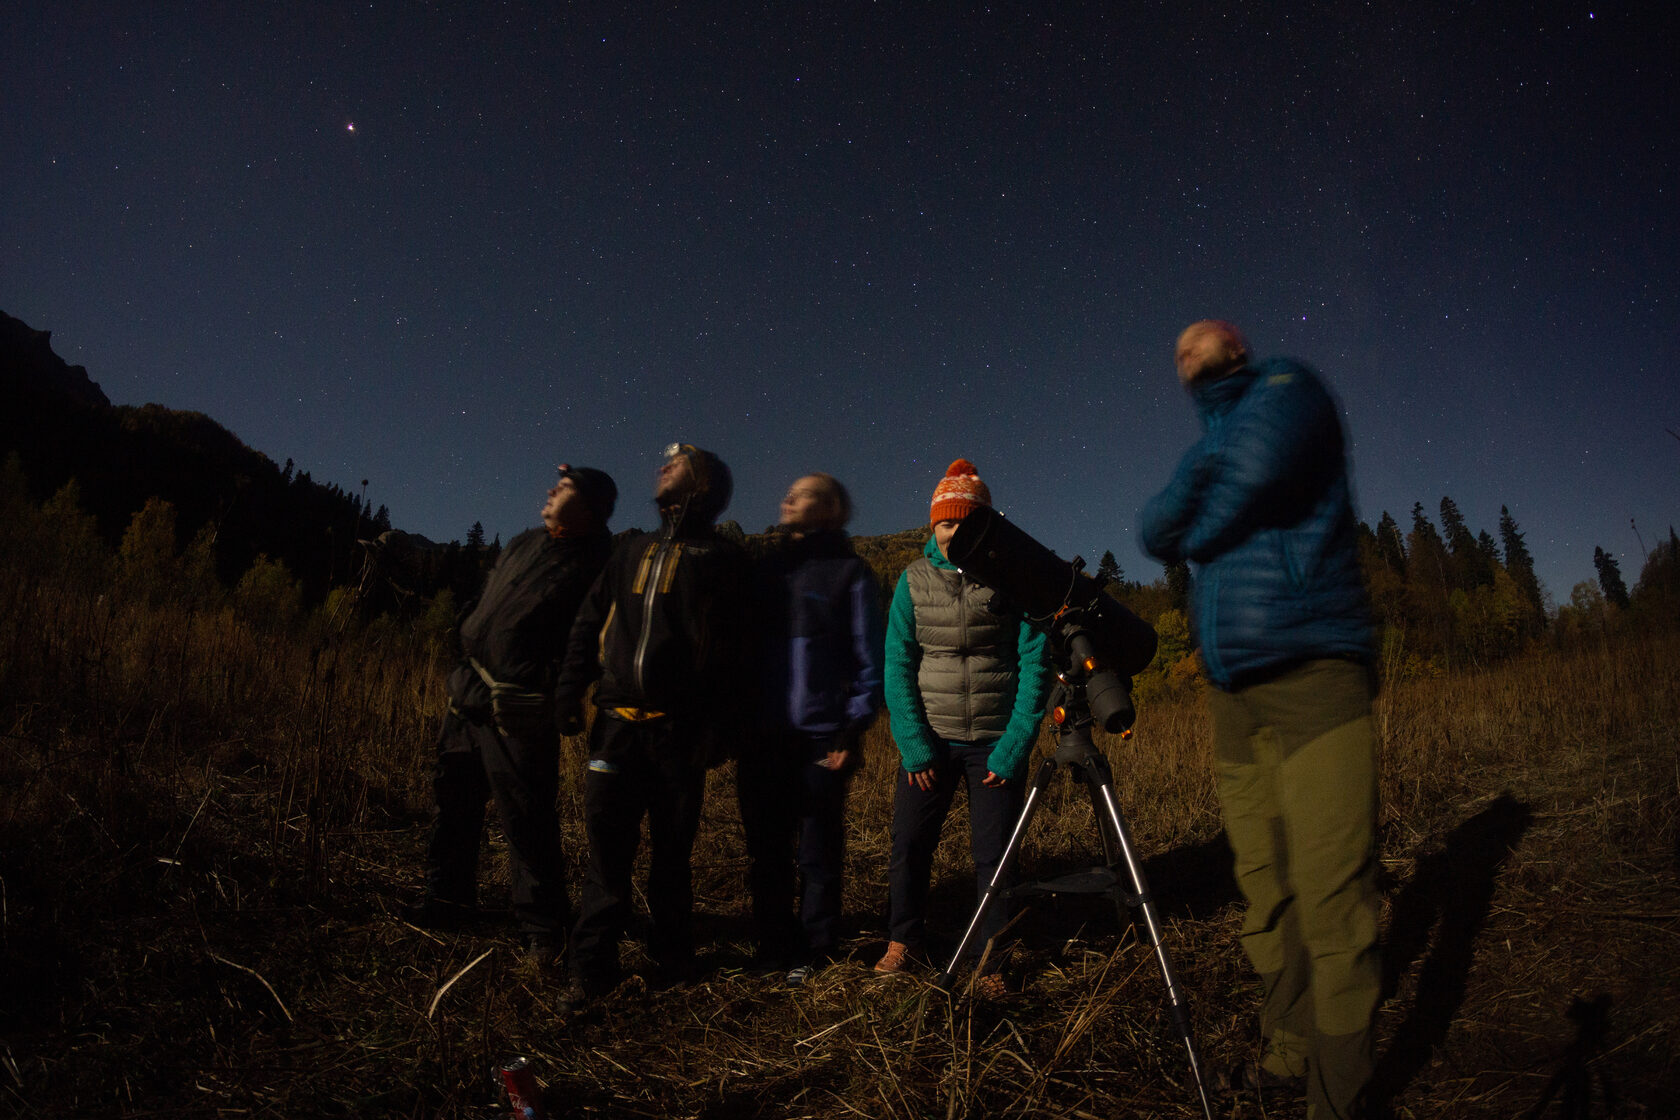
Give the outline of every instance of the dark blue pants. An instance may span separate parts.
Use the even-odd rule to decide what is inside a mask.
[[[632,876],[644,816],[648,825],[650,861],[646,893],[652,928],[647,951],[661,967],[676,975],[691,970],[694,954],[692,923],[693,901],[691,855],[700,820],[705,779],[705,767],[698,762],[692,739],[675,719],[628,723],[599,710],[592,727],[584,793],[585,823],[590,849],[580,913],[571,941],[573,974],[586,981],[611,982],[619,973],[618,945],[628,926],[632,905]]]
[[[487,799],[493,795],[508,849],[514,916],[524,934],[562,934],[571,918],[556,810],[559,742],[553,726],[522,728],[518,737],[501,733],[492,723],[451,713],[446,715],[439,737],[434,780],[435,811],[427,855],[427,892],[440,901],[471,907],[476,903],[477,865]]]
[[[959,786],[967,787],[971,828],[971,850],[978,903],[995,873],[1010,834],[1022,811],[1025,789],[1018,780],[998,789],[983,785],[992,744],[951,743],[935,761],[933,769],[936,779],[933,790],[925,791],[910,783],[902,767],[896,775],[889,882],[890,901],[889,938],[914,946],[922,946],[926,940],[925,921],[933,861],[943,825]],[[972,951],[977,954],[1005,926],[1012,908],[1001,899],[993,904]]]
[[[790,732],[765,737],[737,763],[737,785],[741,816],[750,863],[749,884],[761,956],[793,962],[833,954],[841,936],[844,854],[844,806],[851,773],[832,770],[825,765],[833,737]],[[794,908],[796,892],[800,901],[796,918]]]

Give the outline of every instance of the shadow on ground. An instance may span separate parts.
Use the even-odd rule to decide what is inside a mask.
[[[1486,923],[1500,871],[1534,819],[1530,807],[1506,792],[1447,834],[1436,851],[1419,860],[1413,875],[1393,900],[1392,915],[1384,951],[1384,1000],[1396,993],[1399,981],[1428,950],[1419,973],[1413,1005],[1381,1059],[1372,1084],[1374,1100],[1385,1103],[1400,1095],[1426,1065],[1434,1049],[1444,1041],[1450,1024],[1464,1000],[1477,936]]]

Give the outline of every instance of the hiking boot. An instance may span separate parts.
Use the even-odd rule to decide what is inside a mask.
[[[691,983],[700,975],[696,959],[692,954],[674,954],[676,955],[655,957],[649,979],[654,987],[665,988]]]
[[[897,974],[907,972],[913,967],[912,954],[912,947],[903,942],[890,940],[885,952],[874,966],[874,972],[884,974]]]
[[[785,973],[797,960],[796,954],[785,949],[762,946],[753,953],[749,966],[752,971],[768,974]]]
[[[604,977],[581,977],[574,975],[559,996],[558,1007],[560,1015],[573,1015],[585,1011],[593,1004],[613,991],[618,986],[615,979]]]
[[[1276,1073],[1253,1061],[1247,1061],[1230,1066],[1222,1071],[1214,1078],[1216,1086],[1230,1093],[1264,1093],[1304,1095],[1306,1086],[1306,1075],[1290,1076]]]
[[[990,972],[975,978],[972,988],[974,997],[982,1000],[995,1001],[1007,998],[1011,994],[1008,984],[1001,972]]]
[[[527,937],[525,947],[525,959],[543,971],[551,971],[558,968],[564,955],[565,947],[565,938],[558,934],[548,932],[532,933]]]
[[[557,1009],[560,1015],[567,1016],[577,1014],[585,1010],[594,998],[581,980],[573,976],[560,994],[557,1003]]]

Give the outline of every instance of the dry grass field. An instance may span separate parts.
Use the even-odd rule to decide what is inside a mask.
[[[882,946],[893,746],[879,725],[852,791],[848,900],[852,955],[797,992],[749,969],[743,856],[728,766],[713,772],[696,864],[704,974],[698,983],[658,991],[633,978],[600,1007],[569,1019],[556,1011],[559,983],[522,963],[505,912],[456,935],[420,931],[395,916],[417,891],[443,667],[436,646],[385,626],[345,639],[321,624],[282,640],[226,610],[131,606],[22,566],[0,584],[0,1116],[503,1116],[494,1070],[509,1055],[531,1056],[555,1115],[631,1117],[1192,1117],[1200,1114],[1156,966],[1134,927],[1106,902],[1052,901],[1027,912],[1008,961],[1018,994],[982,1003],[914,978],[875,979],[868,967]],[[1629,635],[1570,653],[1540,650],[1489,672],[1391,685],[1382,694],[1385,951],[1393,990],[1382,1011],[1380,1091],[1402,1118],[1680,1116],[1680,667],[1680,639]],[[1235,941],[1239,913],[1209,776],[1204,708],[1192,692],[1147,706],[1130,741],[1102,743],[1160,907],[1204,1062],[1215,1069],[1253,1052],[1258,997]],[[1058,775],[1026,849],[1022,870],[1034,878],[1092,862],[1097,835],[1084,791]],[[973,905],[960,804],[937,870],[933,923],[954,936]],[[571,742],[562,783],[569,858],[581,863],[579,743]],[[1298,1104],[1219,1097],[1220,1117],[1299,1115]],[[505,897],[495,836],[482,871],[487,902]]]

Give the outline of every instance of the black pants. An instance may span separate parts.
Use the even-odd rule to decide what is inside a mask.
[[[679,974],[691,969],[693,960],[691,853],[701,815],[705,775],[692,741],[678,721],[669,718],[646,722],[626,722],[600,710],[593,724],[584,796],[586,830],[590,848],[580,914],[571,941],[573,971],[581,980],[597,982],[611,981],[619,971],[618,947],[631,915],[632,874],[644,815],[648,823],[650,862],[646,894],[652,925],[648,952],[661,967]]]
[[[491,723],[451,713],[445,717],[439,738],[434,781],[435,814],[427,855],[427,891],[432,898],[468,907],[476,903],[477,865],[487,799],[493,795],[508,847],[514,916],[524,934],[562,934],[571,919],[556,810],[559,739],[552,725],[522,728],[518,737],[503,734]]]
[[[749,883],[761,956],[786,959],[789,965],[811,957],[832,954],[839,940],[842,909],[844,849],[844,805],[851,771],[834,771],[825,766],[833,738],[789,732],[766,738],[737,762],[737,784],[742,822],[750,862]],[[796,890],[801,902],[796,916],[794,906]]]
[[[967,787],[971,832],[971,848],[978,904],[998,866],[1010,834],[1022,810],[1025,791],[1021,782],[1013,781],[1001,788],[983,785],[992,744],[951,743],[934,761],[935,787],[927,792],[910,783],[902,766],[896,774],[889,881],[890,903],[889,938],[917,948],[925,943],[925,920],[934,858],[943,825],[959,786]],[[986,940],[999,933],[1011,914],[1011,907],[999,899],[991,908],[972,952],[979,954]]]

